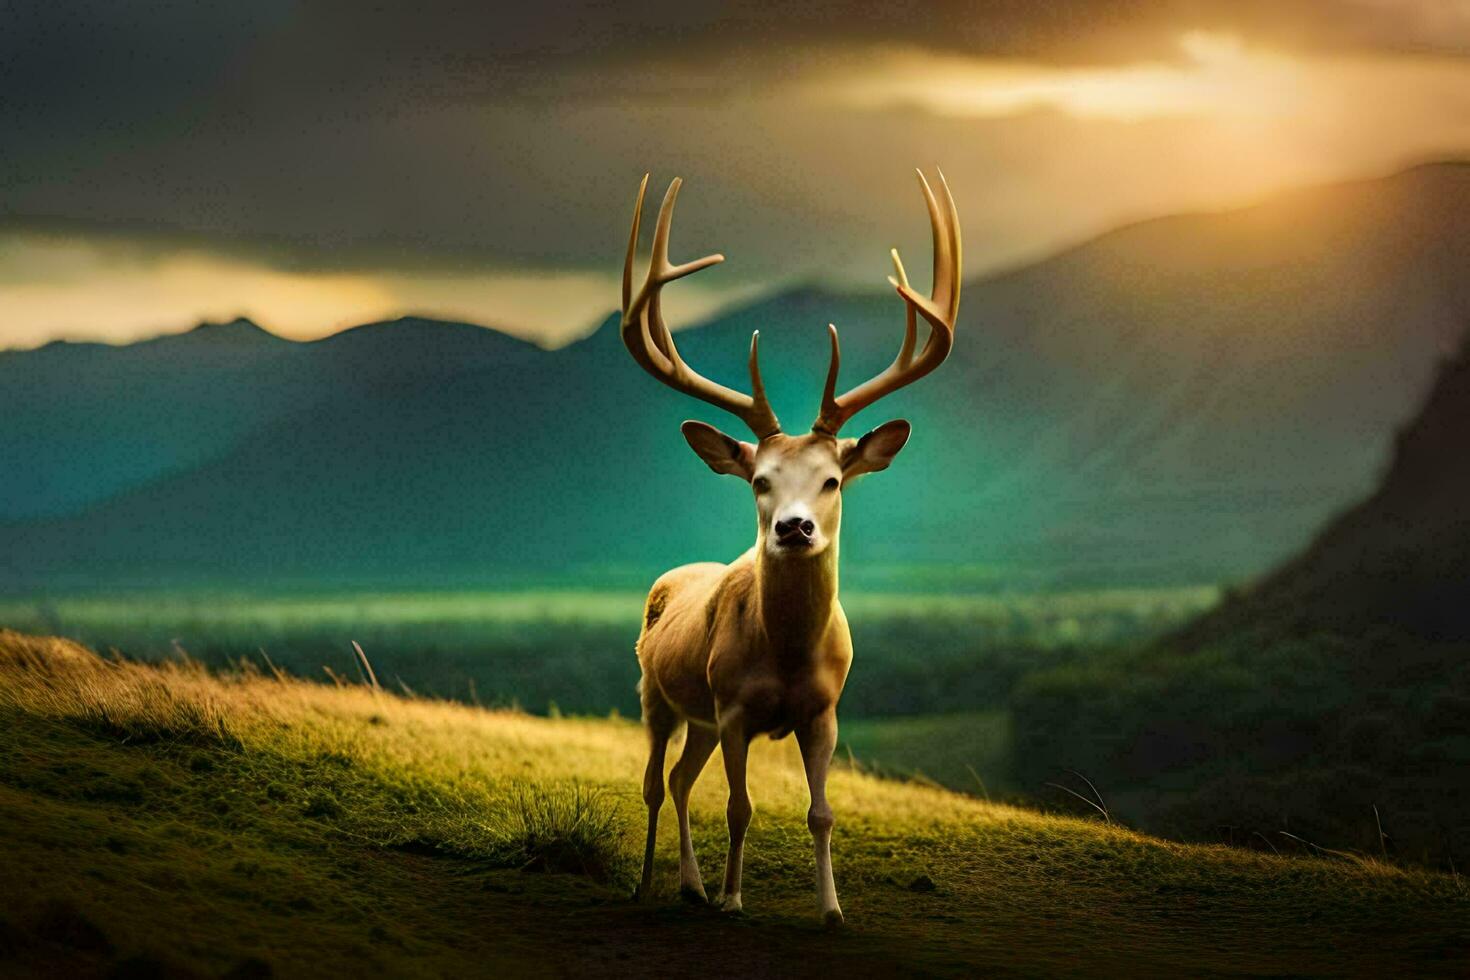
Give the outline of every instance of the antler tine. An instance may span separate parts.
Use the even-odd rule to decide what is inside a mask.
[[[897,358],[898,363],[907,366],[912,358],[917,338],[916,313],[913,306],[905,303],[905,336]],[[889,277],[889,281],[896,288],[900,286],[907,288],[909,284],[903,264],[897,249],[893,248],[889,252],[894,265],[896,277]]]
[[[639,186],[622,276],[622,301],[621,308],[625,313],[629,310],[632,296],[632,283],[634,259],[640,231],[641,217],[648,180],[650,175],[645,173]]]
[[[667,258],[673,211],[682,182],[678,177],[671,182],[659,211],[647,277],[635,295],[632,288],[633,262],[639,236],[641,214],[648,178],[646,174],[640,185],[623,274],[621,336],[632,357],[644,370],[666,385],[741,417],[760,439],[779,431],[779,424],[767,401],[758,365],[758,336],[753,336],[749,364],[753,394],[749,396],[709,380],[692,369],[683,358],[662,315],[661,292],[664,285],[725,260],[717,253],[674,266]]]
[[[957,321],[962,285],[963,251],[960,225],[956,206],[949,185],[941,170],[936,167],[945,201],[947,223],[949,232],[951,257],[950,280],[952,284],[949,301],[947,322],[953,326]]]
[[[812,430],[834,436],[846,421],[866,406],[930,373],[945,360],[952,348],[962,280],[962,247],[957,210],[942,171],[938,174],[943,200],[942,205],[921,172],[917,173],[931,223],[934,271],[930,297],[922,297],[911,287],[896,248],[891,253],[896,275],[888,279],[906,303],[905,337],[894,362],[881,373],[837,398],[834,394],[840,356],[835,326],[829,326],[832,342],[832,355],[820,412]],[[916,316],[923,316],[932,329],[921,351],[915,356]]]
[[[815,428],[820,428],[821,419],[827,417],[829,408],[835,410],[835,387],[839,373],[841,357],[840,346],[837,328],[834,324],[829,323],[829,333],[831,348],[828,373],[825,381],[822,399],[822,413]]]
[[[769,412],[769,406],[759,366],[758,346],[760,333],[758,329],[752,332],[751,342],[748,360],[748,367],[752,388],[752,399],[758,405],[766,405]]]

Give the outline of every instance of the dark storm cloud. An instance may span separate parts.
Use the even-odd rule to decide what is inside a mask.
[[[108,109],[130,105],[158,108],[214,100],[238,112],[285,108],[272,100],[291,96],[314,99],[393,95],[404,99],[482,97],[531,92],[561,75],[611,65],[702,64],[733,51],[801,53],[841,44],[898,43],[975,55],[1004,55],[1071,63],[1172,55],[1170,39],[1182,29],[1234,29],[1259,40],[1308,47],[1468,52],[1462,12],[1458,31],[1450,30],[1454,0],[1131,0],[999,0],[913,4],[869,2],[778,4],[658,2],[623,5],[593,0],[509,4],[436,0],[395,5],[267,0],[243,4],[197,4],[146,0],[120,3],[9,3],[0,37],[0,78],[9,94],[6,112],[27,115],[67,110],[78,119],[107,123]]]
[[[84,152],[87,132],[187,137],[189,127],[248,126],[265,115],[296,117],[308,126],[314,116],[355,107],[364,112],[450,100],[532,100],[572,95],[601,99],[636,93],[651,98],[705,95],[767,84],[787,69],[846,45],[898,44],[975,56],[1004,56],[1067,64],[1174,58],[1180,30],[1236,30],[1254,41],[1306,49],[1470,52],[1470,18],[1450,0],[991,0],[908,4],[863,0],[793,4],[656,2],[625,5],[592,0],[508,4],[443,0],[393,5],[275,0],[203,5],[155,0],[104,3],[9,3],[0,37],[0,119],[34,133],[69,131]]]
[[[352,83],[377,88],[396,81],[422,95],[518,89],[535,83],[540,75],[584,66],[671,60],[695,63],[733,49],[800,51],[847,43],[899,43],[976,55],[1004,55],[1071,63],[1169,55],[1171,38],[1182,29],[1236,30],[1260,40],[1316,49],[1436,50],[1464,55],[1469,52],[1465,9],[1453,0],[975,0],[907,4],[861,0],[780,5],[760,2],[695,3],[674,0],[619,5],[601,0],[559,0],[522,4],[428,0],[398,5],[265,0],[244,4],[196,4],[151,0],[120,4],[105,2],[9,2],[0,39],[0,71],[7,83],[22,86],[18,106],[65,103],[78,110],[113,99],[196,94],[214,84],[245,101],[273,85],[283,91],[307,81]]]
[[[593,263],[620,237],[624,208],[610,209],[644,167],[685,167],[708,176],[703,193],[733,214],[770,189],[740,176],[781,166],[759,145],[777,126],[770,119],[700,114],[697,108],[777,87],[826,60],[885,45],[1069,65],[1176,59],[1181,30],[1237,30],[1253,41],[1317,49],[1466,53],[1464,31],[1437,30],[1433,2],[1367,0],[1181,0],[1150,2],[995,0],[968,3],[814,2],[779,8],[769,3],[427,2],[400,5],[266,0],[229,4],[109,3],[7,3],[0,35],[0,216],[148,228],[156,239],[231,236],[232,247],[286,266]],[[807,199],[808,215],[838,219],[835,203]]]

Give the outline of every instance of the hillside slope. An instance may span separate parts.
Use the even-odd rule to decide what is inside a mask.
[[[394,383],[430,383],[445,371],[514,364],[539,350],[503,334],[468,325],[405,318],[389,323],[366,324],[311,343],[297,343],[278,337],[246,319],[202,324],[185,333],[125,345],[55,342],[33,351],[0,351],[0,463],[8,477],[0,483],[0,520],[65,515],[168,475],[181,473],[226,454],[244,438],[279,419],[296,415],[309,417],[316,406]]]
[[[630,722],[551,720],[396,697],[359,686],[325,687],[252,671],[216,678],[185,662],[159,668],[101,660],[74,644],[0,632],[0,829],[8,845],[0,885],[12,900],[0,914],[0,954],[10,975],[308,975],[349,970],[410,976],[538,973],[615,976],[694,972],[718,961],[730,975],[1015,972],[1168,975],[1367,973],[1463,974],[1470,900],[1456,879],[1362,862],[1290,858],[1167,843],[1118,828],[997,806],[931,788],[885,782],[843,768],[834,774],[830,795],[837,811],[836,868],[850,929],[833,937],[815,928],[801,769],[790,743],[756,743],[751,778],[758,811],[747,846],[746,915],[734,920],[676,904],[672,819],[663,820],[658,895],[644,906],[626,900],[627,869],[642,819],[636,788],[643,738]],[[694,793],[695,842],[707,877],[717,875],[723,846],[723,788],[716,763]]]
[[[1305,551],[1213,614],[1202,619],[1173,641],[1181,647],[1197,646],[1207,638],[1238,630],[1286,636],[1322,630],[1352,635],[1367,630],[1394,630],[1430,642],[1470,642],[1470,443],[1470,347],[1445,363],[1419,415],[1397,435],[1391,462],[1380,486],[1367,498],[1329,523]]]
[[[1470,509],[1470,354],[1447,359],[1421,411],[1397,438],[1392,461],[1378,489],[1330,522],[1302,553],[1176,633],[1151,645],[1078,668],[1043,673],[1024,682],[1016,708],[1017,756],[1036,780],[1063,766],[1077,766],[1127,801],[1129,811],[1151,828],[1212,839],[1227,825],[1243,836],[1276,832],[1287,824],[1322,845],[1393,851],[1404,857],[1446,867],[1470,851]]]
[[[949,565],[957,585],[1214,581],[1259,573],[1300,546],[1330,513],[1369,490],[1393,435],[1427,388],[1435,362],[1461,332],[1470,297],[1460,258],[1470,250],[1470,164],[1418,167],[1390,178],[1296,192],[1239,211],[1161,219],[1122,229],[1039,264],[968,283],[952,363],[854,422],[854,429],[906,414],[916,425],[912,446],[892,472],[854,488],[845,543],[851,583],[915,564]],[[733,421],[658,386],[632,366],[610,321],[588,339],[551,353],[472,327],[408,320],[356,329],[311,345],[265,340],[240,327],[241,343],[207,345],[193,334],[120,349],[52,347],[0,357],[0,465],[23,476],[7,485],[0,512],[23,522],[0,525],[0,582],[19,588],[132,582],[135,575],[249,585],[299,578],[408,585],[436,580],[494,582],[544,569],[635,586],[673,561],[734,556],[749,543],[749,500],[740,486],[712,479],[677,436],[677,422],[693,414],[729,427]],[[898,342],[902,307],[890,294],[835,295],[804,288],[763,300],[680,335],[687,356],[715,379],[742,385],[750,330],[761,328],[763,363],[775,406],[790,428],[802,429],[814,414],[826,357],[824,324],[842,327],[845,383],[882,368]],[[679,519],[647,524],[652,506]]]

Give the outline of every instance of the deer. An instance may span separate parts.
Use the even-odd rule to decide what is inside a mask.
[[[933,235],[933,280],[927,298],[911,286],[896,248],[890,252],[895,274],[887,279],[905,303],[905,332],[896,358],[887,369],[843,394],[835,395],[841,357],[837,327],[829,323],[830,358],[819,412],[808,433],[784,433],[765,393],[759,366],[759,330],[752,335],[748,363],[750,394],[737,391],[698,374],[682,357],[661,310],[661,292],[667,284],[724,261],[721,253],[674,265],[669,259],[670,230],[681,179],[672,179],[659,211],[646,278],[634,293],[633,274],[648,174],[639,187],[623,272],[620,336],[636,364],[666,386],[730,413],[746,425],[756,441],[741,441],[702,421],[685,421],[680,430],[691,448],[714,473],[736,477],[749,484],[757,508],[756,544],[733,562],[684,564],[658,577],[647,595],[636,651],[641,671],[638,688],[649,751],[642,789],[649,816],[638,897],[650,897],[667,747],[680,728],[686,732],[682,753],[667,777],[678,821],[680,894],[689,901],[709,903],[690,836],[689,794],[716,746],[720,746],[729,789],[727,812],[729,839],[723,885],[713,904],[725,912],[741,912],[743,847],[754,809],[747,788],[748,746],[759,734],[779,739],[796,734],[811,799],[806,820],[813,842],[819,915],[830,929],[845,924],[833,877],[830,848],[835,819],[825,788],[838,736],[837,707],[854,656],[848,622],[838,598],[842,491],[856,478],[886,469],[909,440],[911,425],[902,418],[884,423],[858,438],[838,436],[843,426],[863,408],[935,371],[951,352],[960,297],[962,258],[958,215],[947,183],[939,172],[939,197],[918,170]],[[917,348],[917,318],[929,325],[926,342]]]

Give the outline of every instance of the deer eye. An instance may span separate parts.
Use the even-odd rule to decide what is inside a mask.
[[[834,476],[826,480],[823,486],[823,492],[831,492],[837,490],[839,486],[839,481]]]
[[[754,489],[757,494],[764,494],[770,490],[770,483],[768,479],[764,477],[756,477],[752,484]]]

